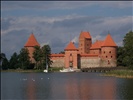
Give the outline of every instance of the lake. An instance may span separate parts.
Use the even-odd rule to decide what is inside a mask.
[[[7,99],[14,100],[45,100],[54,100],[58,99],[62,100],[63,99],[86,100],[97,100],[102,99],[100,100],[107,99],[115,100],[122,99],[133,100],[133,79],[128,79],[112,77],[105,76],[101,76],[100,77],[101,73],[89,73],[85,72],[71,73],[58,73],[60,72],[54,73],[31,73],[11,72],[1,72],[1,99],[4,100],[9,100]]]

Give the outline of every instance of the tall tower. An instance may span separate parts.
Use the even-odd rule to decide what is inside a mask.
[[[77,63],[78,65],[77,60],[78,49],[75,47],[74,43],[71,42],[66,46],[65,51],[65,66],[66,68],[71,67],[78,69],[77,68]]]
[[[86,53],[86,54],[90,53],[90,48],[92,44],[91,36],[89,32],[83,32],[81,31],[79,38],[79,53],[82,54]]]
[[[116,52],[117,47],[116,43],[115,43],[110,34],[108,34],[105,39],[101,47],[101,57],[103,61],[103,65],[101,66],[106,67],[108,66],[109,67],[116,67],[116,62],[117,50]]]
[[[28,49],[29,53],[29,56],[32,63],[35,63],[35,61],[33,57],[34,47],[35,46],[40,46],[40,45],[37,41],[33,33],[32,33],[28,39],[28,40],[24,46],[24,47]]]

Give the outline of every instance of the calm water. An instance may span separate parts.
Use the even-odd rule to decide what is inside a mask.
[[[49,74],[43,73],[26,73],[8,72],[2,72],[1,75],[1,96],[2,100],[8,100],[6,99],[15,100],[36,100],[40,99],[42,100],[47,99],[45,100],[50,100],[61,99],[59,100],[66,99],[73,99],[78,100],[76,99],[85,100],[102,99],[100,100],[107,99],[115,100],[122,99],[133,100],[133,79],[126,79],[111,77],[100,76],[99,77],[100,73],[54,73],[47,73]]]

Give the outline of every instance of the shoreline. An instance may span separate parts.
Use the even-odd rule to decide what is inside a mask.
[[[16,69],[10,69],[8,70],[1,70],[1,72],[43,72],[43,70],[21,70],[23,69],[17,70],[18,69],[14,70]]]
[[[128,78],[133,79],[133,70],[127,69],[125,70],[116,70],[108,72],[102,74],[102,76],[109,76],[121,78]]]
[[[121,70],[115,70],[108,72],[102,73],[101,77],[102,76],[109,76],[121,78],[128,78],[133,79],[133,70],[128,69],[125,69]],[[38,70],[30,69],[26,70],[20,69],[11,69],[7,70],[1,70],[1,72],[19,72],[26,73],[24,72],[29,73],[35,72],[33,73],[43,72],[43,70]],[[49,70],[49,72],[59,72],[59,71],[58,67],[57,69]]]

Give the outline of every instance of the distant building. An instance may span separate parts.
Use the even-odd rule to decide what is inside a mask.
[[[116,44],[112,38],[110,34],[107,35],[105,39],[106,40],[98,40],[94,43],[92,45],[92,40],[91,36],[89,32],[81,32],[79,36],[79,46],[80,47],[76,48],[73,42],[70,42],[66,47],[64,50],[65,53],[63,54],[51,54],[51,59],[53,62],[51,66],[52,67],[67,67],[65,68],[72,66],[74,68],[82,68],[105,67],[116,67],[117,65],[117,61],[116,63],[117,57],[116,59],[117,54],[116,49],[117,49],[117,45]],[[35,62],[33,58],[32,59],[32,54],[34,50],[33,46],[34,47],[36,45],[40,46],[36,39],[35,38],[33,34],[32,33],[25,45],[25,47],[29,49],[31,61],[34,63]]]
[[[32,33],[28,39],[28,40],[24,46],[26,48],[29,50],[29,56],[32,63],[35,63],[35,61],[33,57],[34,47],[35,46],[40,46],[40,45],[37,41],[33,33]]]

